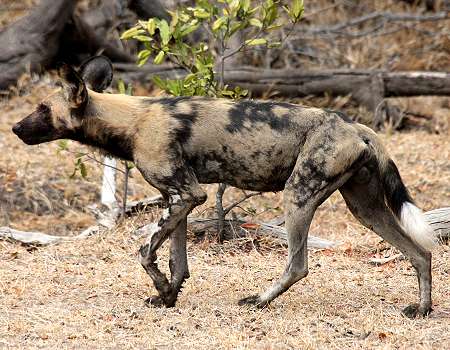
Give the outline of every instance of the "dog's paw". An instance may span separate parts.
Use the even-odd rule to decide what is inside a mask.
[[[263,308],[267,306],[268,304],[267,302],[263,302],[261,299],[259,295],[253,295],[242,299],[238,301],[238,305],[240,306],[247,305],[253,305],[259,308]]]
[[[159,296],[154,295],[156,296],[151,296],[144,301],[145,305],[149,307],[153,306],[154,307],[161,307],[165,306],[163,299]]]
[[[157,295],[148,298],[144,301],[145,305],[149,307],[160,307],[158,308],[165,307],[170,308],[175,306],[176,302],[176,297],[170,296],[166,298],[162,298],[161,296]]]
[[[417,317],[425,317],[429,315],[433,308],[429,307],[423,308],[418,304],[412,304],[403,309],[402,314],[411,319],[413,319]]]

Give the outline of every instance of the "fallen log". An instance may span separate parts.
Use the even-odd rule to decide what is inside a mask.
[[[50,235],[45,233],[39,232],[29,232],[17,230],[7,227],[0,227],[0,239],[12,240],[18,242],[29,245],[38,245],[43,246],[47,245],[60,243],[65,242],[70,242],[86,238],[100,231],[102,227],[95,225],[97,226],[92,226],[83,231],[79,235],[73,236],[60,236]]]
[[[224,238],[229,239],[246,236],[250,230],[255,230],[258,234],[271,236],[281,240],[283,242],[287,242],[287,235],[286,230],[282,227],[274,225],[269,223],[257,222],[250,224],[243,220],[239,219],[224,219]],[[202,218],[188,217],[188,229],[194,232],[202,232],[210,230],[217,231],[218,219],[216,218]],[[341,243],[339,242],[334,242],[311,235],[308,235],[308,248],[317,249],[325,249],[332,248]],[[135,231],[135,236],[140,237],[148,235],[153,226],[151,223],[142,227]]]
[[[450,207],[445,207],[443,208],[436,209],[423,213],[425,214],[425,218],[428,223],[433,229],[440,240],[450,239]]]
[[[6,239],[32,245],[44,245],[55,244],[63,242],[69,242],[86,238],[105,229],[111,228],[114,224],[112,219],[101,213],[97,213],[99,225],[93,226],[85,230],[77,236],[58,236],[50,235],[40,232],[26,232],[12,229],[8,227],[0,227],[0,239]],[[278,225],[282,222],[272,223],[255,222],[250,224],[243,220],[239,219],[225,220],[225,224],[224,229],[226,238],[241,237],[247,235],[249,230],[255,230],[260,234],[270,235],[279,239],[285,242],[287,238],[287,234],[285,228]],[[432,227],[436,234],[442,241],[450,238],[450,207],[436,209],[424,213],[427,221]],[[207,219],[188,217],[189,229],[195,232],[210,230],[217,230],[217,218]],[[141,202],[131,202],[128,208],[128,215],[132,215],[133,210],[139,211],[154,206],[162,207],[164,204],[161,197],[157,196],[147,200],[145,203]],[[308,236],[308,247],[316,249],[325,249],[335,247],[340,242],[334,242],[311,235]],[[135,231],[135,236],[142,236],[147,234],[150,225],[146,225]],[[378,263],[385,262],[380,260],[374,262]]]
[[[444,72],[413,71],[395,72],[372,70],[345,69],[337,70],[319,70],[305,71],[301,69],[262,69],[250,67],[241,67],[225,70],[225,83],[232,85],[237,85],[247,88],[253,93],[259,95],[271,90],[285,96],[297,97],[301,96],[329,94],[335,96],[352,94],[353,97],[367,105],[372,105],[374,87],[371,86],[374,79],[379,78],[382,85],[381,92],[377,90],[377,94],[382,93],[381,98],[408,96],[435,95],[443,95],[450,96],[450,73]],[[179,78],[186,74],[183,70],[169,65],[154,66],[150,64],[143,67],[127,64],[114,64],[117,76],[124,79],[128,75],[144,83],[149,83],[153,75],[158,75],[164,78]]]
[[[438,96],[450,96],[450,73],[444,72],[413,71],[397,72],[374,70],[352,70],[348,69],[334,70],[318,70],[306,71],[298,69],[262,69],[251,67],[241,67],[225,70],[225,83],[231,86],[239,86],[248,90],[254,95],[262,95],[268,92],[287,97],[299,97],[311,95],[321,96],[327,94],[333,96],[342,96],[351,95],[356,102],[365,106],[374,113],[372,125],[374,129],[380,128],[385,120],[390,120],[392,125],[400,126],[403,116],[400,109],[388,105],[384,98],[397,97],[405,97],[431,95]],[[179,79],[187,74],[181,69],[168,65],[155,66],[150,64],[140,68],[127,64],[115,65],[116,71],[116,79],[121,79],[127,82],[139,81],[145,84],[150,82],[154,74],[162,78]]]
[[[244,66],[225,70],[225,82],[231,84],[248,84],[257,93],[264,93],[270,88],[283,94],[295,96],[318,95],[328,93],[334,95],[346,95],[350,93],[355,93],[369,84],[375,75],[380,77],[384,86],[384,97],[414,96],[425,95],[450,95],[450,73],[446,72],[420,71],[410,71],[394,72],[378,70],[360,69],[327,69],[306,71],[302,69],[264,69]],[[153,75],[158,74],[165,78],[181,77],[186,74],[184,70],[169,64],[163,65],[148,64],[142,67],[138,67],[134,64],[126,64],[116,63],[114,67],[117,75],[122,76],[133,74],[135,78],[144,83],[150,83]]]

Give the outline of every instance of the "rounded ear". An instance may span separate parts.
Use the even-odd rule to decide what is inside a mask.
[[[79,72],[83,79],[88,85],[91,89],[97,92],[103,92],[111,84],[113,76],[113,67],[111,61],[107,57],[103,56],[93,56],[82,63],[80,67]]]
[[[82,107],[87,103],[88,99],[88,93],[85,84],[83,80],[80,76],[70,65],[66,64],[61,64],[58,69],[58,74],[61,79],[64,86],[68,94],[68,101],[71,107],[75,109]]]

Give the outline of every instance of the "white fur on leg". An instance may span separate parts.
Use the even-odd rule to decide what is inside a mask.
[[[422,211],[417,207],[413,204],[409,202],[404,202],[401,208],[400,220],[403,227],[406,232],[415,242],[428,251],[431,251],[438,244],[437,239],[432,228],[428,224],[425,220]]]

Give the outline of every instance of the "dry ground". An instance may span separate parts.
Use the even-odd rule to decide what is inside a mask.
[[[435,252],[433,263],[434,311],[428,319],[409,320],[400,315],[400,309],[417,299],[417,285],[414,271],[406,260],[398,260],[382,266],[373,266],[367,260],[375,254],[389,254],[379,237],[360,226],[349,214],[340,196],[336,194],[318,210],[311,231],[316,235],[343,243],[336,250],[310,251],[310,274],[265,310],[237,307],[237,300],[268,286],[283,271],[287,250],[275,241],[255,234],[220,245],[212,239],[190,236],[188,246],[191,275],[175,309],[147,308],[143,300],[154,292],[149,279],[137,261],[136,252],[141,242],[131,236],[135,227],[146,218],[140,217],[124,221],[116,230],[81,241],[46,247],[25,247],[13,242],[0,241],[0,348],[11,349],[54,348],[63,349],[145,349],[230,349],[334,349],[351,348],[448,349],[450,344],[450,248],[445,244]],[[70,235],[94,222],[86,206],[98,201],[99,169],[95,164],[90,166],[88,180],[70,179],[74,156],[67,153],[57,154],[57,144],[30,147],[23,144],[10,133],[11,125],[31,111],[35,102],[48,92],[44,78],[32,92],[13,98],[0,106],[0,225]],[[448,206],[450,195],[450,139],[448,133],[430,134],[423,130],[382,136],[414,196],[424,209]],[[280,216],[281,195],[267,194],[242,205],[248,211],[256,210],[258,220]],[[135,173],[131,188],[135,198],[154,193]],[[194,214],[210,216],[213,199]],[[166,266],[168,252],[166,245],[160,252],[161,266]],[[73,143],[69,148],[74,151],[80,149]]]

